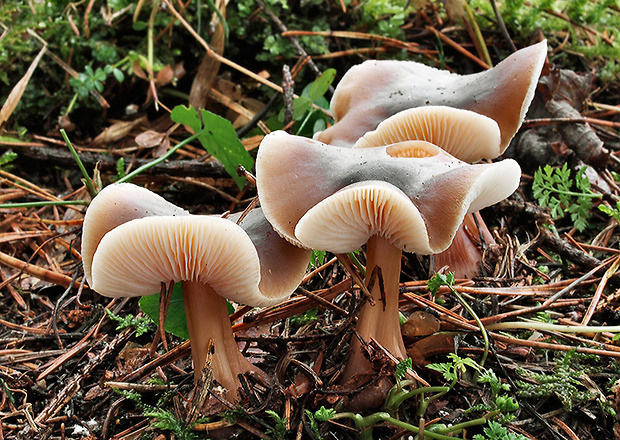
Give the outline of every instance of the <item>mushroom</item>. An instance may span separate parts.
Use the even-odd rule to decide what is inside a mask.
[[[413,140],[423,140],[436,145],[458,159],[471,163],[484,159],[491,159],[500,156],[501,133],[498,124],[491,118],[471,111],[444,106],[424,106],[404,110],[382,121],[375,130],[366,133],[354,143],[354,148],[369,148]]]
[[[98,194],[90,206],[85,217],[83,233],[83,258],[86,278],[91,288],[102,295],[131,297],[152,294],[160,291],[161,283],[181,282],[191,343],[196,381],[205,365],[210,338],[214,340],[214,351],[211,363],[215,380],[227,390],[226,395],[231,402],[238,397],[239,375],[251,371],[264,375],[260,369],[252,364],[240,353],[234,338],[229,320],[226,299],[255,306],[274,305],[286,298],[299,284],[310,259],[310,251],[292,246],[275,233],[259,209],[253,210],[237,225],[234,215],[226,219],[216,216],[191,215],[148,190],[129,184],[110,185]]]
[[[536,85],[546,58],[547,46],[546,40],[515,52],[494,67],[486,71],[468,75],[455,74],[412,61],[370,60],[353,67],[343,76],[331,100],[330,107],[336,123],[324,131],[316,134],[315,138],[327,144],[350,147],[365,133],[374,129],[385,119],[405,109],[430,105],[454,107],[473,111],[497,120],[501,133],[500,153],[504,151],[521,124],[534,95]]]
[[[433,143],[457,158],[470,163],[485,159],[493,159],[500,155],[500,132],[498,124],[492,119],[472,111],[442,106],[425,106],[404,110],[382,121],[376,129],[365,134],[354,144],[354,148],[371,148],[411,140],[423,140]],[[459,278],[469,278],[479,273],[482,254],[479,244],[481,235],[488,246],[496,243],[479,213],[476,221],[472,212],[465,216],[464,221],[457,231],[450,247],[434,256],[435,268],[447,267]]]
[[[398,317],[398,289],[402,251],[429,254],[441,252],[449,246],[466,213],[473,212],[502,200],[516,190],[521,174],[519,165],[511,159],[492,164],[470,165],[455,158],[433,144],[423,141],[411,141],[373,148],[351,149],[326,145],[318,141],[290,135],[283,132],[273,132],[264,138],[259,149],[256,164],[258,192],[265,215],[276,231],[289,241],[300,246],[337,253],[352,252],[366,243],[366,284],[379,267],[385,296],[381,294],[381,283],[375,282],[371,291],[374,303],[367,302],[362,306],[357,325],[360,336],[367,341],[373,337],[397,358],[404,360],[406,353],[400,333]],[[351,354],[343,375],[344,381],[368,369],[368,363],[361,352],[360,344],[353,340]]]

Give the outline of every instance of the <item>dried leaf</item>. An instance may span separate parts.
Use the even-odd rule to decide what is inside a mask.
[[[98,145],[107,144],[115,142],[125,138],[131,131],[135,127],[147,121],[146,115],[145,116],[132,121],[123,121],[115,123],[108,127],[91,142],[91,146]]]
[[[427,336],[437,332],[440,330],[440,323],[439,319],[430,313],[423,311],[414,311],[409,317],[405,323],[401,327],[401,332],[404,339],[414,339],[423,336]]]
[[[436,333],[418,341],[407,348],[407,353],[412,359],[414,365],[419,366],[424,366],[430,363],[433,356],[442,355],[449,353],[454,352],[454,336],[446,333]]]
[[[136,144],[144,148],[152,148],[157,146],[161,144],[165,137],[165,134],[152,130],[148,130],[136,136],[135,139]]]
[[[165,65],[157,74],[155,80],[155,86],[160,87],[169,84],[174,78],[174,71],[170,65]]]
[[[26,73],[14,87],[7,98],[0,112],[0,127],[5,123],[12,114],[21,99],[30,79],[40,60],[47,50],[47,46],[44,46],[35,58],[29,67]]]
[[[192,83],[190,92],[189,105],[198,108],[204,108],[207,101],[208,95],[212,87],[221,63],[209,55],[205,54]],[[220,55],[224,53],[225,37],[225,33],[221,23],[216,29],[211,40],[210,45],[214,52]],[[223,1],[220,11],[225,18],[226,12],[225,7],[226,3]]]

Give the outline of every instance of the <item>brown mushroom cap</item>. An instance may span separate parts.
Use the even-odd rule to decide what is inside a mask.
[[[470,165],[455,158],[436,146],[424,141],[408,141],[384,147],[357,149],[329,147],[317,141],[290,135],[284,132],[275,132],[265,137],[259,150],[256,165],[258,190],[265,216],[280,234],[297,245],[336,252],[350,252],[363,244],[370,235],[388,235],[397,238],[395,245],[405,250],[423,253],[440,252],[449,245],[465,214],[493,204],[509,196],[517,188],[520,177],[520,168],[514,160],[507,160],[493,164]],[[411,232],[396,232],[397,225],[411,225]],[[318,219],[319,214],[323,220],[312,227],[311,218]],[[353,224],[354,234],[344,229],[349,223]],[[422,221],[425,231],[419,231]]]
[[[260,276],[258,255],[254,246],[247,234],[235,223],[218,217],[204,216],[187,216],[181,217],[159,216],[132,220],[117,227],[103,237],[93,258],[92,275],[92,288],[104,296],[138,296],[154,294],[161,289],[161,283],[188,281],[208,284],[220,295],[242,303],[255,303],[262,296],[258,291]]]
[[[330,106],[336,122],[333,126],[316,135],[316,139],[331,145],[350,147],[365,133],[374,129],[385,119],[405,109],[430,105],[452,107],[470,110],[490,117],[498,123],[501,133],[501,152],[503,152],[518,129],[533,98],[536,85],[546,58],[547,49],[546,40],[512,54],[494,67],[486,71],[469,75],[460,75],[437,69],[419,63],[407,61],[371,60],[351,68],[343,77],[336,89]]]
[[[134,219],[151,216],[189,216],[189,212],[168,202],[160,196],[147,189],[128,183],[108,185],[93,199],[86,212],[84,219],[82,235],[82,260],[86,281],[91,284],[91,276],[92,260],[99,243],[105,234],[120,225]]]
[[[219,294],[235,301],[256,306],[272,305],[286,298],[298,285],[305,273],[311,252],[292,245],[281,238],[266,220],[261,209],[254,209],[237,225],[235,221],[241,214],[235,214],[226,219],[215,216],[195,216],[170,203],[151,191],[129,184],[107,186],[92,202],[85,217],[83,233],[83,256],[85,270],[90,287],[105,296],[132,296],[149,295],[160,291],[160,282],[194,281],[207,282]]]
[[[255,208],[248,213],[239,224],[251,240],[257,252],[260,264],[260,276],[259,291],[266,297],[272,299],[271,304],[280,302],[298,287],[308,266],[311,256],[311,251],[292,245],[275,232],[272,226],[265,217],[262,208]],[[230,215],[227,219],[236,223],[241,213]]]
[[[392,144],[412,140],[423,140],[436,145],[455,157],[466,162],[472,163],[484,158],[493,159],[500,155],[500,147],[501,137],[498,124],[490,118],[471,111],[443,106],[425,106],[404,110],[381,122],[376,129],[365,134],[355,143],[354,148],[366,148]]]

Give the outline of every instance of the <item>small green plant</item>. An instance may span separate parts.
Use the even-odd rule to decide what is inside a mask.
[[[287,420],[279,415],[273,410],[266,410],[265,413],[272,417],[275,423],[275,427],[270,429],[266,431],[266,435],[270,436],[271,439],[276,440],[284,440],[287,431],[286,424]]]
[[[591,191],[589,180],[585,173],[587,167],[582,167],[572,179],[570,170],[565,163],[562,167],[555,168],[548,165],[541,167],[535,172],[532,189],[534,197],[540,206],[546,206],[550,208],[552,217],[556,219],[562,218],[565,214],[569,214],[574,225],[579,231],[583,231],[588,225],[588,221],[591,215],[593,200],[602,196]]]
[[[510,386],[498,379],[493,370],[483,370],[476,380],[480,383],[489,385],[491,392],[491,397],[487,403],[476,405],[468,409],[467,412],[488,411],[499,411],[498,420],[501,424],[505,424],[513,420],[515,416],[513,413],[519,409],[519,404],[510,396],[505,395],[504,393],[510,391]]]
[[[454,353],[448,353],[449,362],[430,364],[426,367],[432,370],[440,372],[448,383],[450,388],[454,386],[458,380],[459,375],[466,372],[467,366],[477,371],[481,371],[481,367],[472,358],[463,358]]]
[[[494,421],[489,421],[488,426],[483,429],[484,434],[477,434],[473,436],[473,440],[526,440],[528,438],[520,434],[517,434],[507,430],[507,428],[503,426],[499,423]]]
[[[306,408],[305,412],[310,424],[310,426],[316,436],[320,440],[322,440],[322,438],[319,427],[317,421],[322,422],[328,421],[336,415],[336,411],[333,409],[327,409],[323,406],[313,414],[313,413]]]
[[[455,278],[454,273],[448,272],[447,274],[437,273],[427,281],[427,287],[433,296],[435,296],[441,286],[446,286],[463,307],[472,317],[476,322],[480,329],[484,342],[484,349],[482,357],[480,361],[480,366],[481,368],[484,364],[488,355],[490,343],[486,329],[475,312],[469,304],[454,288]]]
[[[97,67],[94,71],[91,65],[85,65],[85,71],[78,74],[77,78],[70,78],[69,83],[80,97],[84,98],[88,96],[90,92],[95,90],[100,93],[102,93],[104,89],[104,84],[107,79],[109,74],[111,74],[121,83],[124,79],[124,75],[122,71],[116,67],[109,65],[104,66],[104,68]]]
[[[151,426],[159,430],[172,432],[175,438],[182,440],[194,440],[199,437],[191,429],[194,424],[202,422],[202,418],[192,424],[188,425],[180,418],[172,412],[162,408],[161,402],[154,406],[148,405],[143,402],[140,394],[133,390],[126,390],[114,389],[115,392],[133,402],[137,407],[141,409],[145,417],[152,418]]]
[[[314,308],[307,311],[302,314],[293,316],[290,319],[292,324],[300,327],[304,325],[317,320],[318,308]]]
[[[306,136],[310,137],[315,133],[325,129],[329,120],[325,113],[317,108],[329,109],[329,102],[324,96],[336,76],[336,69],[328,69],[320,75],[320,77],[306,86],[299,97],[293,99],[293,120],[295,121],[294,130],[297,135]]]
[[[605,204],[599,204],[598,209],[612,218],[618,223],[620,224],[620,201],[616,201],[616,207],[611,207]]]
[[[518,395],[528,398],[533,398],[538,399],[556,396],[567,410],[571,411],[576,404],[588,401],[596,398],[596,394],[583,389],[583,376],[589,369],[581,363],[581,359],[574,351],[570,351],[560,358],[556,363],[556,367],[554,373],[534,373],[521,369],[516,370],[521,375],[531,380],[527,382],[519,380],[515,382],[519,388]]]
[[[149,331],[154,329],[153,323],[150,317],[144,315],[140,316],[134,316],[133,314],[129,314],[123,317],[115,314],[106,308],[105,311],[109,318],[117,323],[116,330],[122,330],[127,328],[131,328],[135,329],[136,336],[141,336]]]
[[[0,169],[3,170],[8,171],[13,167],[12,162],[18,158],[17,154],[13,152],[9,151],[7,151],[0,156]]]
[[[325,263],[326,255],[326,251],[321,251],[313,250],[312,253],[309,265],[309,268],[317,268],[321,266]]]
[[[412,358],[408,358],[401,361],[396,365],[394,373],[398,383],[399,382],[405,377],[405,375],[408,370],[412,368]]]

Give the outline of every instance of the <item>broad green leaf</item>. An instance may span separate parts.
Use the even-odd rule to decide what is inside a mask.
[[[206,150],[223,164],[226,170],[237,184],[240,189],[244,186],[246,179],[237,175],[237,169],[238,165],[242,165],[248,170],[252,170],[254,165],[254,161],[238,138],[232,124],[228,120],[203,109],[201,111],[204,124],[206,130],[199,139]]]
[[[179,105],[174,107],[171,113],[171,118],[174,122],[189,126],[195,133],[202,129],[202,123],[196,110],[192,107],[186,107],[182,105]]]
[[[171,113],[172,120],[179,123],[189,125],[192,130],[197,133],[204,128],[204,130],[198,138],[205,149],[223,164],[225,169],[241,189],[245,183],[245,178],[238,176],[236,171],[239,164],[252,171],[254,164],[253,159],[240,142],[232,125],[228,120],[203,109],[201,110],[202,122],[196,110],[191,107],[176,106]]]
[[[165,327],[166,331],[178,337],[185,339],[189,339],[189,334],[187,324],[182,290],[181,283],[176,283],[171,294],[170,304],[166,318]],[[159,318],[159,309],[160,293],[142,297],[139,302],[140,309],[157,325]],[[231,303],[227,301],[228,313],[232,314],[235,310]]]
[[[293,107],[293,119],[297,121],[302,119],[307,111],[311,108],[312,101],[307,97],[301,96],[294,99],[292,107]]]
[[[189,339],[189,334],[186,320],[181,283],[176,283],[172,292],[167,316],[165,324],[165,330],[170,333],[178,337],[185,339]],[[159,308],[160,294],[158,294],[142,297],[138,303],[143,312],[146,314],[157,324],[159,319]]]
[[[309,91],[308,96],[312,101],[315,101],[322,97],[327,91],[334,80],[336,75],[336,69],[329,69],[324,72],[313,82]]]

